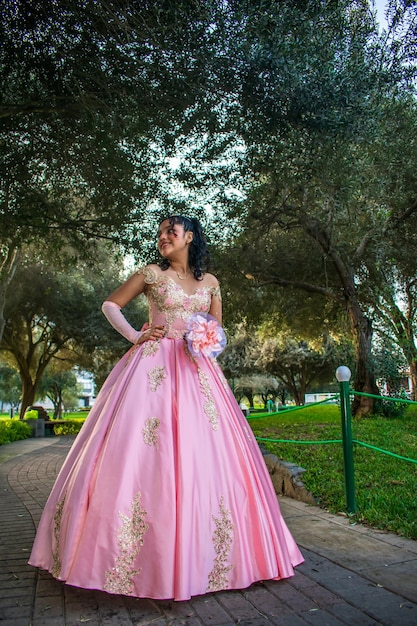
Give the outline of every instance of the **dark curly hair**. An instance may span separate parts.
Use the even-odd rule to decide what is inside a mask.
[[[160,219],[160,225],[164,220],[169,220],[170,225],[179,224],[183,226],[185,232],[191,231],[193,234],[193,238],[190,244],[189,253],[189,265],[193,272],[194,276],[197,280],[201,280],[204,272],[209,269],[210,261],[210,255],[201,224],[196,218],[189,218],[179,215],[174,215]],[[170,267],[170,263],[168,259],[161,259],[160,266],[164,271]]]

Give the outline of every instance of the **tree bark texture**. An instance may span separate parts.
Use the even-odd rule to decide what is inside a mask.
[[[353,334],[356,359],[356,368],[353,385],[354,390],[375,395],[379,395],[379,391],[375,381],[375,378],[371,355],[372,339],[373,333],[371,321],[364,314],[355,298],[351,298],[345,303],[348,313]],[[352,404],[352,413],[357,417],[365,416],[373,413],[374,405],[374,398],[369,398],[365,396],[354,396]]]

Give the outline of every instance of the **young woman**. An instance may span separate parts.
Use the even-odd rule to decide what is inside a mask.
[[[216,590],[247,588],[255,581],[290,577],[303,558],[284,521],[259,447],[215,359],[223,344],[221,298],[218,280],[206,271],[209,255],[199,221],[174,215],[160,222],[157,245],[163,262],[140,268],[103,303],[103,312],[115,328],[133,344],[108,377],[59,474],[43,513],[29,563],[50,571],[57,578],[75,586],[140,597],[182,600]],[[142,292],[149,301],[149,325],[143,331],[134,330],[120,310]]]

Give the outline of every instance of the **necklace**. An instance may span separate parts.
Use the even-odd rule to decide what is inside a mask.
[[[182,280],[186,279],[186,278],[189,274],[191,272],[187,271],[185,275],[181,275],[177,270],[176,273],[179,279]]]

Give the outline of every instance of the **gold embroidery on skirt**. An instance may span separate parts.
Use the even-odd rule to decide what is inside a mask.
[[[55,577],[59,577],[61,571],[60,548],[60,536],[62,516],[66,495],[56,504],[56,508],[54,516],[54,531],[55,546],[53,550],[53,565],[51,573]]]
[[[227,380],[220,366],[215,358],[211,358],[210,360],[220,379],[224,388],[227,390],[231,389],[230,388],[228,384]]]
[[[221,497],[219,507],[220,516],[216,518],[213,514],[213,518],[216,528],[212,536],[216,555],[213,568],[210,573],[208,579],[209,581],[207,591],[219,591],[228,588],[229,584],[227,575],[234,565],[225,566],[229,555],[233,539],[233,532],[234,526],[231,520],[231,516],[230,511],[225,508],[224,503],[224,498]]]
[[[144,441],[147,445],[158,447],[159,439],[159,435],[158,431],[160,424],[160,420],[156,417],[151,417],[146,420],[145,425],[142,430],[143,437]]]
[[[218,414],[211,390],[209,384],[209,379],[206,373],[202,369],[198,368],[198,374],[201,387],[204,394],[206,398],[206,402],[204,404],[204,410],[209,419],[209,420],[212,425],[213,430],[217,430],[219,426],[218,419]]]
[[[155,355],[158,351],[160,343],[160,339],[153,341],[150,340],[145,342],[144,348],[142,354],[143,357],[151,356]]]
[[[148,378],[151,390],[156,391],[158,387],[163,381],[166,377],[165,367],[161,366],[156,366],[147,372]]]
[[[120,554],[115,561],[115,566],[111,569],[105,572],[106,581],[104,587],[105,590],[111,593],[131,595],[134,588],[132,577],[140,573],[141,569],[133,569],[134,562],[144,542],[144,536],[149,527],[144,519],[147,513],[142,507],[140,501],[141,495],[139,492],[134,499],[131,508],[131,517],[119,512],[122,523],[117,533],[117,543],[120,550]]]

